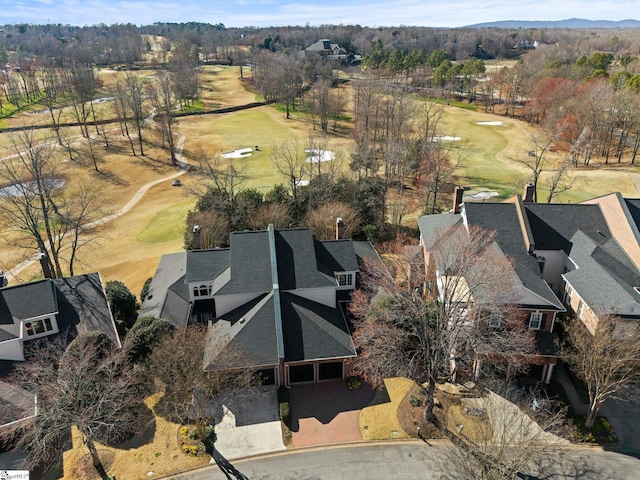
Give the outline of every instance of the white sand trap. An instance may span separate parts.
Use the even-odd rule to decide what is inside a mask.
[[[438,136],[434,138],[434,141],[440,140],[443,141],[460,141],[461,139],[461,137],[453,136]]]
[[[305,149],[305,152],[312,155],[307,156],[306,161],[308,163],[315,163],[331,161],[335,159],[335,155],[332,151],[317,149]]]
[[[478,201],[483,200],[494,197],[499,196],[499,193],[498,193],[494,191],[481,191],[476,193],[462,196],[464,197],[462,198],[466,200]]]
[[[250,156],[253,149],[249,147],[250,148],[247,148],[237,149],[231,152],[228,152],[222,153],[222,157],[225,158],[242,158]]]
[[[503,125],[503,122],[501,121],[481,121],[477,122],[477,125],[489,125],[494,126]]]
[[[295,183],[296,186],[308,186],[309,184],[309,180],[297,180]]]

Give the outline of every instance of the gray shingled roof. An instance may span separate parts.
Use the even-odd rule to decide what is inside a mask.
[[[53,280],[56,289],[59,312],[57,318],[60,332],[68,332],[73,336],[93,331],[99,331],[106,334],[120,347],[120,341],[108,303],[99,272]]]
[[[243,232],[235,232],[230,235],[230,270],[231,276],[229,282],[218,291],[219,294],[252,293],[269,292],[272,288],[271,268],[268,235],[267,231],[247,231]]]
[[[255,367],[277,365],[279,361],[277,347],[277,342],[274,325],[275,325],[273,293],[259,295],[259,296],[230,312],[219,317],[216,321],[208,330],[204,358],[204,369],[206,370],[211,367],[218,355],[223,355],[230,349],[242,352],[245,363],[237,367]]]
[[[319,269],[332,277],[333,277],[335,272],[346,271],[359,271],[358,258],[355,252],[355,243],[350,240],[329,240],[327,241],[316,241],[316,255]]]
[[[609,252],[622,251],[615,241],[611,238],[604,247],[598,244],[579,230],[571,239],[573,244],[571,257],[579,267],[563,275],[566,280],[597,315],[610,314],[618,314],[622,316],[640,317],[640,294],[633,288],[640,285],[640,274],[630,261],[622,263]]]
[[[337,285],[332,270],[330,273],[320,271],[317,244],[314,240],[310,229],[306,228],[275,230],[275,240],[278,281],[280,290],[287,290],[331,287]],[[320,251],[323,260],[327,260],[326,256]],[[353,248],[349,245],[345,244],[344,248]]]
[[[186,251],[186,272],[185,283],[191,283],[205,281],[210,281],[217,277],[229,267],[230,257],[230,248],[222,249],[200,250]]]
[[[428,250],[434,245],[443,233],[447,231],[456,224],[462,224],[462,217],[460,214],[444,213],[446,214],[432,215],[426,215],[418,218],[418,224],[424,247]]]
[[[56,314],[58,310],[57,300],[52,282],[48,279],[0,289],[0,342],[15,339],[20,337],[21,322],[33,318]]]
[[[468,223],[496,233],[496,241],[506,256],[512,260],[516,274],[526,291],[521,292],[523,305],[564,310],[562,304],[542,277],[536,258],[529,254],[526,246],[518,217],[515,203],[486,203],[465,203],[464,207]]]
[[[139,318],[150,315],[158,318],[162,318],[162,312],[165,302],[168,290],[179,280],[184,279],[186,272],[187,252],[178,252],[180,253],[166,254],[161,257],[159,264],[153,277],[146,297],[143,302],[138,316]]]
[[[120,342],[107,300],[99,273],[92,273],[54,280],[46,279],[41,281],[18,285],[0,290],[0,342],[20,337],[21,321],[41,316],[55,314],[60,332],[66,333],[72,337],[91,331],[100,331],[109,335],[118,346]]]
[[[282,293],[281,297],[283,329],[285,350],[285,362],[316,360],[357,356],[346,321],[340,307],[333,308],[290,293]]]

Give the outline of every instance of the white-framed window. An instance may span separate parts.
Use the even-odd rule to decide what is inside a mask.
[[[32,321],[30,322],[25,322],[25,329],[27,336],[33,336],[42,334],[53,330],[53,326],[50,318],[44,318],[46,319]]]
[[[205,285],[201,285],[199,286],[195,286],[193,289],[193,293],[194,297],[205,296],[209,296],[211,295],[212,287],[210,286]]]
[[[537,312],[533,312],[530,314],[529,321],[529,328],[538,330],[542,328],[543,314],[544,313]]]
[[[584,310],[584,302],[581,300],[580,299],[576,312],[576,314],[578,318],[581,318]]]
[[[571,299],[574,292],[572,287],[571,286],[567,284],[565,292],[565,303],[568,305],[572,304],[571,303]]]
[[[338,283],[339,286],[352,286],[353,284],[353,274],[351,273],[346,274],[342,273],[338,274],[336,274],[336,279]]]
[[[499,314],[493,313],[489,315],[488,323],[489,327],[495,328],[499,328],[501,326],[502,320],[502,316]]]

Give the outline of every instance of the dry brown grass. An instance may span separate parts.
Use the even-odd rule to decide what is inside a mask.
[[[359,418],[359,425],[362,436],[364,440],[377,440],[388,439],[409,438],[409,436],[402,427],[397,415],[398,407],[414,384],[414,382],[405,378],[391,378],[384,381],[385,386],[391,401],[366,407],[361,412]]]
[[[130,443],[141,443],[133,440],[119,448],[112,448],[97,444],[98,450],[106,472],[119,478],[130,480],[151,479],[191,469],[207,464],[211,458],[207,455],[191,456],[183,453],[178,443],[178,430],[180,425],[168,421],[156,415],[155,420],[155,429],[148,433],[149,438],[141,446],[129,447]],[[64,471],[64,480],[89,480],[100,479],[100,475],[91,464],[87,448],[83,445],[80,433],[74,428],[72,434],[72,448],[63,453]],[[148,407],[153,409],[162,394],[154,394],[145,401]]]

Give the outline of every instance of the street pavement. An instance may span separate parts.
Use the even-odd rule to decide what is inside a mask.
[[[461,477],[454,474],[451,467],[453,446],[445,441],[424,443],[416,440],[409,441],[356,444],[295,450],[230,462],[224,462],[224,471],[216,465],[164,478],[178,480],[354,480],[396,479],[453,480]],[[537,478],[596,480],[610,479],[623,480],[639,479],[640,459],[612,452],[607,452],[597,448],[577,448],[558,449],[556,454],[548,457],[545,464],[537,474]]]

